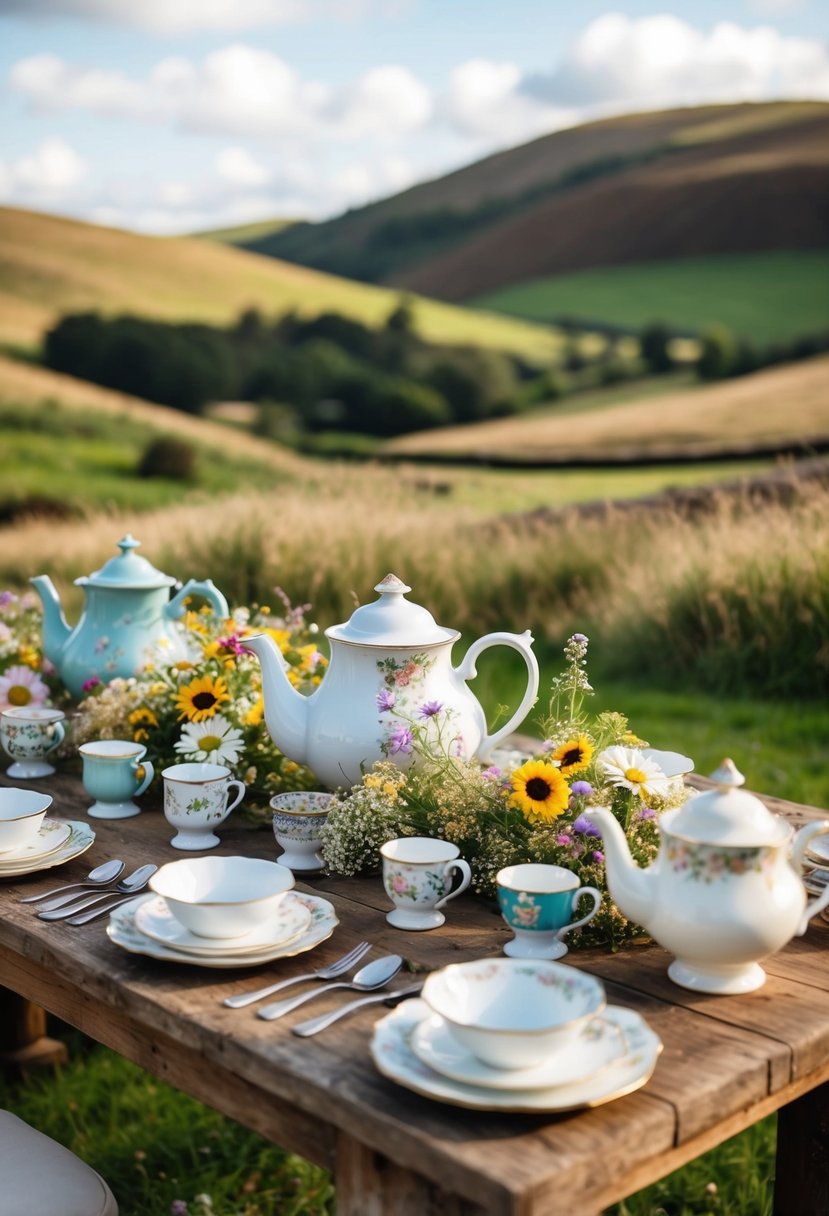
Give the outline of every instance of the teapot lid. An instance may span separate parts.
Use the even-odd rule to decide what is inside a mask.
[[[378,599],[355,610],[348,622],[326,629],[326,636],[334,640],[367,646],[411,648],[434,645],[456,640],[460,636],[458,632],[438,625],[428,610],[407,600],[404,596],[412,589],[391,572],[373,589],[379,593]]]
[[[746,780],[731,759],[726,759],[710,776],[716,784],[715,788],[691,797],[679,810],[668,812],[662,816],[662,823],[667,833],[692,842],[748,848],[782,843],[789,835],[789,825],[780,817],[772,814],[756,796],[740,789]]]
[[[135,551],[142,543],[128,534],[117,543],[122,553],[110,559],[98,570],[87,576],[76,579],[75,585],[128,589],[141,589],[145,590],[176,585],[176,579],[159,571],[146,559],[137,555]]]

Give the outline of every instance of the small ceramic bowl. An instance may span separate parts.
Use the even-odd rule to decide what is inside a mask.
[[[37,835],[43,822],[47,810],[52,803],[52,797],[39,792],[12,787],[0,788],[0,855],[15,852],[27,846]]]
[[[574,968],[551,961],[507,958],[478,960],[449,966],[427,976],[421,995],[434,1012],[443,1017],[454,1038],[485,1064],[501,1069],[529,1069],[566,1047],[587,1021],[600,1013],[606,1003],[602,982]]]
[[[149,887],[165,900],[172,914],[191,932],[209,939],[229,939],[242,936],[267,921],[295,883],[291,871],[280,864],[262,859],[234,856],[189,858],[163,865],[150,879]]]
[[[331,793],[298,791],[280,794],[271,798],[270,805],[273,812],[273,829],[277,842],[283,850],[279,862],[293,871],[316,871],[322,868],[324,863],[319,851],[322,844],[320,832],[327,819],[328,813],[335,798]]]

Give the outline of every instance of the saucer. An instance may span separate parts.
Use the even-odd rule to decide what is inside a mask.
[[[135,911],[134,920],[136,928],[147,937],[174,950],[207,957],[244,955],[287,944],[305,932],[311,922],[311,911],[289,893],[269,920],[244,936],[231,939],[211,939],[196,935],[175,918],[165,900],[160,896],[141,904]]]
[[[38,859],[30,860],[21,859],[15,863],[11,861],[0,866],[0,879],[15,877],[50,869],[60,865],[80,855],[90,848],[95,839],[95,832],[88,823],[81,821],[66,821],[65,825],[70,829],[70,834],[61,846]]]
[[[651,1076],[662,1048],[660,1040],[638,1013],[628,1009],[608,1005],[601,1018],[622,1031],[626,1046],[625,1054],[598,1074],[569,1084],[534,1090],[517,1088],[506,1090],[488,1089],[442,1076],[422,1062],[411,1050],[411,1039],[418,1026],[432,1014],[429,1008],[421,999],[412,999],[403,1003],[376,1024],[371,1044],[372,1059],[382,1075],[409,1090],[444,1103],[470,1109],[525,1113],[566,1111],[601,1105],[626,1095],[643,1086]]]
[[[37,834],[25,845],[17,849],[0,853],[0,873],[8,863],[15,864],[19,862],[34,862],[47,856],[68,842],[71,832],[70,824],[46,817],[43,821]]]
[[[454,1038],[448,1025],[440,1015],[433,1014],[418,1023],[412,1032],[409,1044],[411,1051],[422,1062],[441,1075],[467,1084],[495,1090],[546,1089],[587,1081],[624,1056],[628,1049],[623,1030],[612,1018],[596,1017],[587,1022],[576,1039],[567,1045],[566,1050],[557,1052],[539,1065],[519,1070],[494,1068],[480,1060]]]
[[[814,837],[808,844],[806,851],[807,856],[819,863],[823,864],[829,861],[829,834]]]
[[[151,893],[141,895],[111,911],[107,934],[111,941],[129,952],[167,961],[188,964],[201,967],[234,968],[246,967],[293,956],[309,950],[328,938],[339,923],[332,904],[321,897],[293,891],[292,896],[309,911],[311,920],[305,931],[291,941],[239,956],[231,953],[218,953],[209,957],[179,951],[154,940],[142,932],[135,923],[136,910],[144,903],[157,898]]]

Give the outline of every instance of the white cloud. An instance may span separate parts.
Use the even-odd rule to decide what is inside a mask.
[[[449,91],[443,107],[444,115],[458,132],[473,139],[502,144],[516,143],[575,121],[575,112],[553,107],[521,92],[522,73],[516,64],[508,62],[496,63],[482,59],[473,59],[456,67],[451,74]]]
[[[331,107],[331,115],[342,134],[352,138],[376,136],[386,139],[398,137],[425,126],[431,118],[433,106],[431,91],[409,69],[395,64],[374,68],[361,77],[351,89],[347,90],[344,97],[336,99]]]
[[[325,7],[323,0],[0,0],[0,14],[12,14],[32,19],[52,17],[67,17],[138,28],[160,35],[176,35],[201,30],[228,31],[284,25],[309,19]]]
[[[244,147],[234,146],[225,149],[216,156],[215,167],[220,178],[234,186],[258,187],[266,184],[271,175],[268,169],[253,158],[253,157]]]
[[[44,206],[61,204],[73,196],[86,178],[88,168],[86,162],[61,138],[55,136],[44,138],[34,151],[13,161],[0,162],[0,195],[5,201]]]

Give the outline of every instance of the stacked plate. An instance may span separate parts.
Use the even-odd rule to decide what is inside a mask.
[[[153,894],[142,895],[111,912],[107,933],[113,942],[129,952],[164,960],[204,967],[232,968],[257,965],[308,951],[330,936],[338,923],[332,903],[319,897],[293,891],[286,894],[273,916],[250,932],[235,938],[205,938],[193,933],[174,916],[164,898]]]
[[[44,817],[38,832],[22,847],[0,854],[0,878],[12,878],[52,868],[61,865],[86,851],[95,840],[95,833],[88,824],[80,821],[61,821]]]
[[[519,1112],[556,1112],[603,1104],[640,1088],[651,1076],[663,1044],[638,1014],[631,1010],[607,1005],[601,982],[571,967],[547,961],[498,959],[451,966],[427,977],[422,1000],[408,1000],[376,1025],[371,1053],[380,1072],[405,1088],[446,1103],[467,1108]]]

